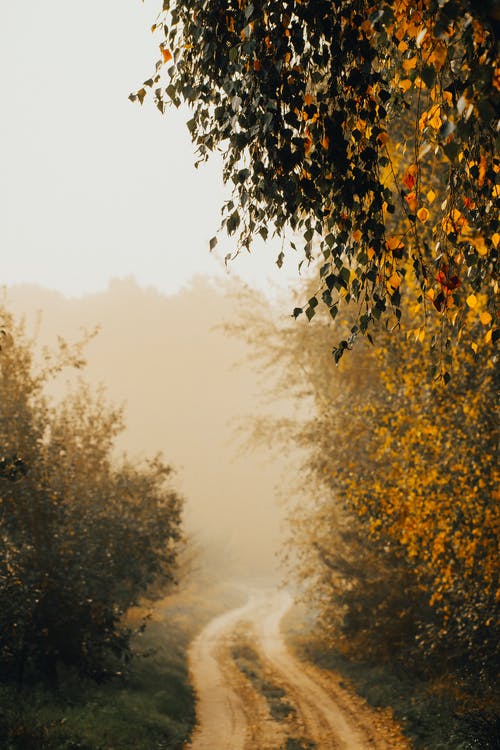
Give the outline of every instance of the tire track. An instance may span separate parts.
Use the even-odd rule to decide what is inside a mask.
[[[285,746],[286,737],[302,736],[315,743],[318,750],[406,750],[409,746],[395,726],[381,726],[379,716],[360,699],[338,685],[338,679],[330,673],[299,661],[287,648],[280,629],[281,620],[294,601],[287,591],[253,591],[245,605],[214,619],[193,642],[189,653],[191,674],[197,697],[197,726],[189,750],[278,750]],[[241,627],[244,622],[249,640],[264,665],[270,680],[284,688],[287,697],[294,706],[293,718],[280,720],[271,717],[266,700],[243,675],[233,660],[234,644],[241,640]]]

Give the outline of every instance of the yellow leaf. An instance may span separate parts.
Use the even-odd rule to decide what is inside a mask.
[[[387,285],[393,288],[394,289],[398,289],[401,283],[401,279],[400,275],[396,272],[394,272],[387,281]]]
[[[471,346],[471,347],[476,354],[478,350],[478,345],[476,343],[472,343]]]
[[[418,59],[415,55],[413,58],[407,59],[403,61],[403,69],[408,72],[416,67]]]
[[[426,126],[428,117],[428,113],[426,110],[421,116],[419,120],[419,131],[423,131]]]
[[[492,237],[492,242],[496,250],[498,244],[500,240],[500,235],[499,233],[495,233]]]
[[[436,130],[440,129],[442,125],[442,120],[440,116],[439,109],[438,109],[432,116],[428,121],[431,126]]]
[[[484,339],[485,343],[490,343],[492,339],[492,332],[493,332],[492,328],[490,328],[485,335]]]
[[[431,189],[427,192],[427,196],[426,196],[429,203],[432,204],[435,199],[436,195],[434,191]]]
[[[412,191],[405,196],[405,200],[407,203],[411,211],[415,213],[418,203],[417,199],[416,194],[414,191]]]
[[[481,235],[475,238],[471,238],[470,242],[476,249],[479,255],[482,256],[486,255],[489,252],[484,239]]]
[[[421,207],[417,212],[417,216],[422,223],[426,222],[429,217],[429,212],[427,208],[423,207]]]
[[[491,315],[487,310],[480,315],[480,320],[483,325],[488,325],[491,323],[492,319]]]
[[[352,237],[355,242],[359,242],[361,240],[362,234],[360,230],[358,229],[352,233]]]
[[[476,307],[478,302],[477,297],[473,294],[472,294],[467,297],[466,302],[468,306],[472,309]]]
[[[403,248],[405,246],[402,242],[399,237],[394,235],[387,238],[386,243],[385,242],[387,251],[392,251]]]
[[[403,91],[404,92],[408,91],[411,87],[412,85],[412,81],[408,79],[404,79],[400,81],[399,82],[399,86]]]

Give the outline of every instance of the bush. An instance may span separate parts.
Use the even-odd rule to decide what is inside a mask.
[[[124,613],[155,584],[172,581],[181,534],[181,499],[170,487],[171,469],[158,457],[139,465],[126,460],[119,466],[112,459],[115,438],[123,428],[122,412],[108,406],[101,392],[95,394],[82,383],[55,406],[45,395],[46,388],[65,366],[82,366],[81,347],[70,348],[62,342],[57,358],[46,357],[42,366],[35,366],[33,342],[27,340],[22,326],[18,326],[4,309],[0,314],[4,327],[0,366],[0,666],[3,676],[21,683],[26,679],[42,678],[55,686],[62,663],[99,681],[120,670],[129,653],[130,630],[122,622]]]

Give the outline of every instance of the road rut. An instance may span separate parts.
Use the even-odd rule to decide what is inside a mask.
[[[372,710],[360,699],[339,685],[339,678],[331,673],[300,661],[291,653],[284,641],[279,624],[292,604],[292,598],[287,591],[252,591],[245,605],[215,618],[201,633],[190,648],[190,667],[197,698],[197,725],[188,750],[280,750],[293,740],[300,745],[321,750],[403,750],[409,747],[396,726],[385,716]],[[258,656],[258,664],[267,684],[278,686],[284,691],[287,703],[292,709],[289,716],[273,718],[265,698],[237,666],[233,657],[235,645],[241,642],[243,627],[247,643]]]

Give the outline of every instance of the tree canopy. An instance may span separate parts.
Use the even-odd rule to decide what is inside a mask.
[[[485,707],[490,703],[498,712],[498,639],[500,628],[500,584],[498,558],[500,535],[498,448],[498,366],[484,347],[476,353],[469,347],[457,349],[458,361],[450,383],[422,379],[421,358],[430,356],[431,336],[417,342],[381,331],[373,347],[365,339],[336,369],[327,351],[328,342],[348,320],[330,320],[322,310],[312,328],[301,321],[287,321],[275,326],[270,315],[251,308],[251,298],[242,298],[244,316],[231,330],[253,343],[256,359],[262,363],[274,396],[285,394],[306,406],[296,417],[253,423],[253,439],[268,441],[271,448],[293,445],[304,451],[297,486],[288,487],[290,532],[288,562],[307,600],[322,643],[352,658],[399,665],[406,672],[449,683],[450,675]],[[464,324],[473,328],[483,326],[471,308]]]
[[[378,4],[360,0],[284,0],[166,0],[152,31],[160,33],[161,56],[154,75],[131,98],[142,103],[150,88],[161,112],[169,104],[188,103],[193,115],[187,124],[201,162],[216,149],[224,155],[224,180],[234,185],[234,195],[223,207],[222,227],[237,240],[236,252],[250,247],[256,234],[266,239],[271,230],[285,239],[276,263],[281,266],[287,246],[303,250],[303,262],[318,262],[318,290],[293,314],[313,318],[318,304],[324,303],[335,318],[342,300],[354,303],[358,313],[347,338],[334,349],[336,358],[379,319],[420,333],[430,314],[441,317],[445,341],[460,336],[466,311],[474,306],[486,325],[477,346],[496,340],[498,229],[498,195],[497,119],[500,85],[496,40],[498,27],[495,3],[460,0],[387,0]]]
[[[118,463],[113,456],[115,439],[123,429],[122,411],[110,407],[101,393],[95,393],[83,383],[56,405],[46,397],[46,387],[64,366],[82,366],[80,346],[73,348],[61,341],[61,354],[37,363],[36,350],[8,312],[0,307],[0,319],[5,327],[0,352],[0,666],[3,680],[43,678],[55,684],[61,664],[99,680],[123,668],[124,659],[128,658],[131,632],[122,619],[126,611],[150,592],[153,585],[168,586],[173,580],[182,537],[182,499],[170,486],[171,469],[158,457],[140,464],[128,460]]]

